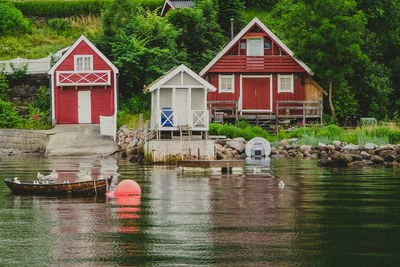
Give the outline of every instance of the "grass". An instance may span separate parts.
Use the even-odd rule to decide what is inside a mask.
[[[33,59],[47,57],[50,53],[54,53],[63,48],[70,45],[82,34],[89,36],[93,36],[100,33],[102,29],[100,17],[92,15],[86,15],[88,16],[70,17],[65,19],[71,27],[67,30],[63,31],[50,26],[47,19],[39,19],[31,20],[31,33],[18,35],[4,36],[0,36],[0,60],[6,60],[18,57]]]
[[[122,111],[120,111],[119,113],[118,111],[118,116],[117,123],[118,127],[119,127],[126,124],[127,128],[133,128],[137,129],[138,127],[139,122],[140,114],[133,114]],[[148,111],[143,113],[143,124],[146,120],[150,120],[150,115],[151,117],[150,111]]]

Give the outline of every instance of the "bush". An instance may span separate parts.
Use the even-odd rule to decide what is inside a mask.
[[[29,21],[23,17],[22,12],[10,4],[8,3],[1,3],[0,1],[0,36],[3,35],[8,35],[18,33],[24,33],[28,31],[29,29]]]
[[[53,29],[59,31],[66,31],[71,29],[72,28],[71,24],[68,20],[59,18],[54,18],[49,20],[48,21],[48,25]]]
[[[103,9],[107,3],[111,2],[111,0],[77,0],[71,1],[49,0],[39,0],[35,1],[27,1],[15,2],[15,7],[21,10],[24,15],[29,16],[34,16],[52,18],[59,18],[92,14],[96,15],[100,15]],[[137,5],[141,5],[147,9],[155,9],[161,6],[164,1],[160,0],[132,0]]]
[[[9,86],[6,76],[0,73],[0,99],[6,100],[7,101],[9,100],[9,96],[11,92],[12,89]]]
[[[262,137],[268,140],[270,140],[271,139],[268,133],[260,127],[256,126],[252,127],[246,123],[248,127],[242,128],[240,128],[233,125],[224,124],[224,125],[213,123],[212,122],[209,126],[209,134],[212,135],[224,135],[230,138],[242,137],[246,140],[249,140],[255,137]],[[241,126],[245,126],[244,122]]]
[[[22,118],[18,116],[18,112],[16,110],[14,106],[11,102],[3,101],[5,100],[0,99],[0,128],[12,128],[16,126],[22,122],[23,120]]]
[[[38,89],[37,94],[34,96],[33,97],[30,106],[31,109],[36,109],[40,111],[38,112],[45,112],[50,111],[50,102],[51,102],[50,98],[50,94],[49,90],[46,86],[42,86],[42,87]]]
[[[120,106],[120,110],[128,113],[135,114],[142,113],[150,110],[151,108],[151,94],[147,93],[148,94],[141,92],[132,97],[125,100],[121,100]]]

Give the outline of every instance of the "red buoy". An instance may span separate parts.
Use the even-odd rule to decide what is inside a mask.
[[[124,196],[131,196],[140,195],[141,193],[141,189],[138,183],[132,180],[128,179],[121,181],[117,186],[115,192],[115,197]]]

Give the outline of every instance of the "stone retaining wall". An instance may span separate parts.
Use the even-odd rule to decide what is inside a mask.
[[[49,138],[47,134],[42,131],[29,130],[11,129],[0,129],[0,149],[16,149],[25,152],[45,152],[48,142]]]

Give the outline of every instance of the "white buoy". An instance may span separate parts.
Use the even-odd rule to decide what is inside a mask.
[[[284,182],[282,181],[280,181],[278,185],[279,187],[279,188],[283,189],[285,186]]]

